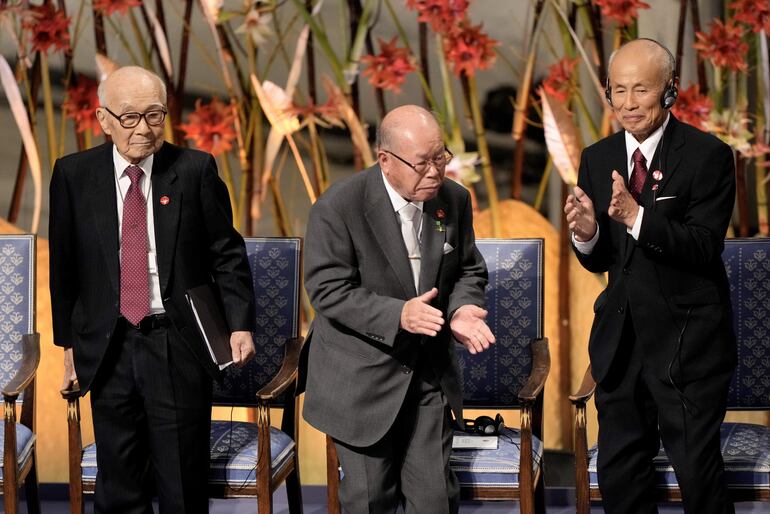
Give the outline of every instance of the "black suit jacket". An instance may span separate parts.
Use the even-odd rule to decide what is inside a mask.
[[[721,257],[723,242],[732,212],[735,194],[733,153],[729,147],[718,139],[680,122],[672,114],[660,144],[650,165],[640,202],[645,209],[638,241],[628,234],[625,226],[610,219],[607,212],[612,190],[611,172],[616,169],[627,180],[628,161],[623,130],[583,150],[578,183],[593,201],[599,227],[599,240],[590,255],[574,252],[585,268],[593,272],[609,272],[608,285],[594,303],[595,316],[589,343],[589,351],[594,379],[601,383],[610,371],[621,337],[626,317],[631,316],[637,339],[643,345],[645,358],[662,379],[669,380],[669,371],[675,381],[683,383],[735,366],[736,348],[732,328],[729,289]],[[655,170],[661,170],[662,178],[658,182],[652,177]]]
[[[465,304],[483,305],[487,274],[485,262],[475,246],[469,193],[461,186],[447,179],[435,198],[424,203],[421,243],[420,291],[416,292],[406,249],[395,213],[377,165],[333,185],[311,209],[307,230],[305,260],[305,285],[316,314],[305,350],[309,349],[307,364],[302,366],[300,390],[307,384],[303,415],[309,423],[331,436],[354,446],[368,446],[379,440],[392,425],[402,405],[419,358],[432,367],[457,418],[462,420],[462,398],[453,341],[448,325],[434,338],[416,336],[399,329],[400,316],[405,301],[436,287],[439,293],[432,303],[449,319],[456,309]]]
[[[111,142],[92,149],[59,159],[55,164],[50,189],[50,287],[52,302],[54,343],[60,346],[73,348],[76,370],[82,391],[87,392],[113,337],[119,316],[120,280],[119,235],[114,169]],[[230,330],[253,330],[253,290],[243,239],[232,226],[232,215],[226,187],[218,177],[215,161],[209,154],[164,143],[155,155],[151,177],[156,249],[162,300],[166,313],[200,363],[216,378],[218,371],[200,337],[185,297],[187,289],[213,280],[218,285]],[[163,195],[170,199],[165,206],[159,202]]]

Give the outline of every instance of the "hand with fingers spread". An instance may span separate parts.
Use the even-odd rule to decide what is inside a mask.
[[[623,224],[629,228],[632,228],[636,220],[640,206],[629,192],[622,177],[617,171],[613,170],[612,177],[612,195],[608,209],[608,214],[611,219]]]
[[[233,362],[236,366],[240,367],[246,364],[255,354],[255,348],[251,332],[247,331],[236,331],[231,334],[230,342]]]
[[[431,306],[430,303],[438,294],[438,290],[434,287],[430,291],[409,300],[405,303],[401,313],[400,323],[400,327],[410,333],[426,335],[433,337],[439,333],[444,323],[443,315],[441,311]]]
[[[589,241],[594,237],[597,228],[594,207],[592,201],[580,187],[575,186],[573,194],[568,195],[565,204],[564,210],[569,228],[572,232],[577,240],[582,242]]]
[[[455,338],[468,349],[471,354],[477,354],[489,348],[489,346],[495,342],[495,338],[485,321],[487,315],[487,311],[475,305],[464,305],[455,311],[450,322],[450,327]]]

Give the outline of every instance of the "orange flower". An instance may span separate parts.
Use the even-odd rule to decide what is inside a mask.
[[[216,156],[232,149],[232,142],[236,137],[234,126],[234,115],[230,106],[215,98],[207,105],[203,105],[200,99],[196,100],[196,109],[187,117],[188,123],[179,125],[180,129],[185,132],[185,139],[191,140],[196,148],[210,153]]]
[[[101,133],[101,127],[96,117],[96,110],[99,105],[99,100],[97,94],[97,90],[98,84],[96,80],[79,73],[77,77],[77,84],[67,88],[66,94],[66,98],[62,105],[65,116],[74,120],[77,133],[86,132],[89,128],[95,136]]]
[[[131,7],[137,7],[142,5],[142,0],[93,0],[93,9],[100,12],[105,16],[109,16],[118,11],[121,15],[125,15]]]
[[[628,26],[637,18],[639,9],[649,9],[650,5],[640,0],[592,0],[592,3],[600,7],[602,15],[616,21],[619,26]]]
[[[692,47],[697,50],[702,60],[710,60],[713,65],[719,67],[726,67],[734,71],[746,72],[748,67],[744,57],[748,51],[748,44],[742,40],[744,29],[732,20],[725,23],[718,19],[714,19],[711,25],[711,33],[696,32],[697,41]]]
[[[457,24],[466,18],[469,4],[469,0],[407,0],[407,8],[418,11],[418,21],[429,23],[431,27],[435,32],[442,33],[446,33],[453,29]]]
[[[472,26],[464,22],[461,26],[450,32],[445,39],[445,47],[446,57],[453,65],[453,71],[458,76],[464,73],[469,76],[474,75],[477,69],[488,69],[493,63],[495,59],[495,53],[493,48],[500,43],[481,32],[482,25]]]
[[[53,45],[58,50],[62,50],[66,51],[70,50],[70,36],[68,29],[70,18],[65,16],[63,11],[55,9],[52,4],[43,4],[43,5],[31,7],[26,13],[25,18],[22,24],[23,29],[29,33],[33,51],[47,52]]]
[[[565,102],[569,96],[571,87],[571,76],[580,60],[580,58],[570,59],[565,57],[557,63],[548,67],[548,75],[543,82],[543,88],[548,94],[555,98]]]
[[[750,27],[753,32],[757,33],[764,30],[766,34],[770,34],[770,3],[766,0],[738,0],[729,4],[730,8],[735,9],[734,19],[743,23]]]
[[[394,36],[388,43],[378,37],[378,41],[381,51],[379,55],[368,55],[361,58],[362,62],[369,66],[361,73],[369,78],[369,82],[376,87],[400,93],[400,87],[405,81],[408,74],[416,69],[408,48],[398,48],[396,44],[397,36]]]
[[[673,113],[679,120],[694,126],[702,130],[706,130],[706,124],[710,118],[710,114],[714,106],[713,101],[706,95],[701,94],[698,85],[694,84],[688,88],[679,92],[677,100],[672,109]]]

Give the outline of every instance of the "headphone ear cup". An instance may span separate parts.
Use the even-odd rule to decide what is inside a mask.
[[[609,79],[608,77],[606,84],[605,93],[605,97],[607,102],[611,107],[613,106],[612,102],[612,98],[610,85],[609,83]]]
[[[671,108],[675,103],[677,99],[678,95],[678,88],[672,80],[669,84],[664,91],[661,97],[661,107],[667,110]]]

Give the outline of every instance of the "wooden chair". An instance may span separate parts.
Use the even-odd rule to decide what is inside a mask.
[[[282,483],[286,483],[290,513],[301,514],[302,508],[298,455],[298,399],[294,395],[301,344],[299,312],[301,279],[302,243],[301,238],[245,238],[255,293],[255,311],[256,329],[254,336],[256,356],[243,368],[228,367],[214,387],[213,404],[219,406],[247,407],[253,410],[254,423],[212,419],[209,493],[211,498],[256,497],[258,514],[272,513],[272,494]],[[78,392],[65,392],[69,404],[71,513],[83,513],[82,494],[93,492],[96,478],[96,445],[92,444],[82,448],[79,423]],[[271,409],[283,407],[281,430],[270,426]]]
[[[770,239],[727,239],[722,256],[730,285],[734,328],[738,344],[738,364],[729,390],[727,408],[736,411],[770,410],[770,310]],[[770,427],[757,424],[724,422],[721,428],[721,445],[725,467],[725,478],[732,501],[770,501]],[[578,392],[569,397],[575,408],[576,491],[578,514],[589,514],[591,501],[601,501],[596,468],[598,452],[596,445],[589,449],[587,443],[586,418],[586,404],[596,390],[589,366]],[[681,501],[681,495],[673,469],[662,447],[654,462],[659,501],[671,502]]]
[[[28,514],[39,514],[40,510],[38,491],[34,418],[35,377],[40,358],[39,334],[35,332],[36,280],[36,240],[34,235],[0,235],[0,384],[4,405],[4,425],[0,440],[3,451],[2,465],[0,472],[5,513],[14,514],[18,513],[18,491],[22,484],[25,488],[27,510]],[[22,403],[19,423],[17,421],[16,402]]]
[[[543,336],[544,314],[543,290],[544,244],[543,239],[479,239],[476,243],[486,262],[489,273],[489,284],[486,291],[488,316],[487,321],[498,342],[482,354],[471,355],[458,346],[458,360],[463,372],[464,390],[464,405],[471,408],[520,410],[520,429],[505,428],[498,440],[498,450],[453,450],[449,463],[461,484],[461,497],[468,500],[519,501],[521,512],[527,514],[545,512],[545,496],[542,461],[543,449],[543,399],[545,382],[550,368],[550,358],[547,341]],[[327,436],[328,513],[335,514],[341,512],[338,497],[340,474],[333,442]]]

